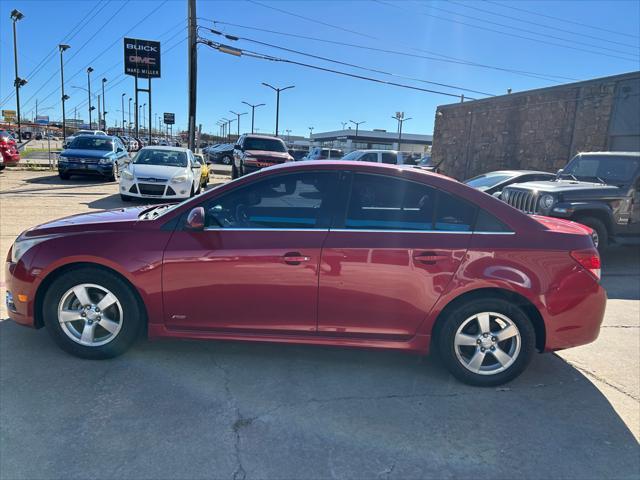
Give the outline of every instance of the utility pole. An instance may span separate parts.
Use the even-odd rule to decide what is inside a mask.
[[[107,79],[106,78],[102,78],[102,106],[103,124],[103,128],[106,132],[106,109],[105,104],[106,106],[105,95],[105,85],[107,81]]]
[[[17,117],[18,139],[18,143],[22,143],[21,122],[20,101],[19,92],[20,88],[26,84],[28,80],[19,78],[18,69],[17,38],[16,22],[24,18],[24,14],[16,9],[11,11],[10,17],[13,22],[13,33],[14,55],[15,78],[14,83],[16,91],[16,109]]]
[[[92,71],[93,73],[93,68],[88,66],[87,71],[88,86],[89,116],[89,129],[92,129],[92,111],[94,108],[91,104],[91,88],[90,75]]]
[[[276,91],[276,115],[275,134],[276,138],[278,135],[279,113],[279,106],[280,92],[290,89],[295,87],[295,85],[288,86],[283,88],[277,88],[267,83],[263,82],[261,84],[270,88],[275,91]]]
[[[196,113],[197,89],[197,37],[196,6],[196,0],[188,0],[188,74],[189,82],[188,105],[188,148],[194,151],[195,147]]]
[[[393,119],[397,120],[398,124],[398,133],[399,131],[398,140],[398,151],[401,151],[402,128],[404,122],[412,119],[411,117],[407,118],[405,118],[405,116],[404,112],[396,112],[395,116],[392,116]]]
[[[64,86],[64,80],[63,57],[63,52],[70,48],[70,46],[65,44],[59,44],[58,46],[60,54],[60,62],[61,84],[61,90],[62,112],[62,130],[63,144],[65,143],[66,137],[66,126],[65,103],[68,98],[69,100],[69,96],[65,95]]]
[[[249,112],[239,113],[230,110],[229,112],[237,116],[237,136],[239,139],[240,135],[240,116],[243,115],[247,114]]]
[[[351,120],[348,122],[355,124],[356,128],[355,136],[357,139],[358,135],[358,129],[360,124],[363,124],[367,122],[365,121],[356,122],[352,120]]]
[[[251,132],[253,135],[254,131],[254,122],[255,112],[255,108],[262,106],[263,106],[267,105],[263,103],[254,105],[244,101],[241,102],[251,107],[252,111],[252,115]]]

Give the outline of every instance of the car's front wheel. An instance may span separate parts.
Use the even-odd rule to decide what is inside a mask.
[[[475,386],[495,386],[511,381],[524,371],[535,350],[535,332],[531,321],[520,307],[500,298],[486,298],[465,303],[449,313],[437,339],[439,352],[450,372],[461,381]]]
[[[98,359],[110,358],[119,355],[128,349],[136,338],[144,322],[144,314],[130,286],[118,276],[102,269],[89,267],[69,271],[54,280],[45,294],[43,305],[43,318],[48,331],[59,346],[69,353],[83,358]]]
[[[226,155],[222,157],[222,163],[225,165],[229,165],[232,163],[233,157],[229,156],[230,155]]]

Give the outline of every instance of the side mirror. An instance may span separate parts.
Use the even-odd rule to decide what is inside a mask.
[[[235,149],[242,150],[242,146],[239,144],[235,144],[234,147]]]
[[[186,222],[186,227],[190,230],[198,231],[204,229],[205,225],[205,212],[203,207],[194,207],[189,213]]]
[[[557,173],[555,174],[559,176],[560,175],[563,173],[563,169],[558,169]]]
[[[194,162],[191,167],[191,169],[196,169],[200,168],[200,164]]]

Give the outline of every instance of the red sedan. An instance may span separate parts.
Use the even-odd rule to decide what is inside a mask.
[[[8,131],[0,130],[0,170],[4,169],[7,166],[14,166],[18,164],[20,160],[20,154],[18,150],[16,142],[12,135]]]
[[[587,228],[568,221],[525,215],[500,201],[448,178],[419,169],[364,163],[324,161],[291,163],[265,169],[219,187],[177,205],[133,208],[85,214],[50,222],[20,234],[7,258],[7,306],[12,320],[36,328],[46,326],[55,341],[67,352],[86,358],[107,358],[123,353],[142,331],[151,338],[168,337],[262,341],[392,349],[423,354],[436,347],[453,376],[475,385],[496,385],[511,380],[524,370],[535,351],[551,351],[592,342],[597,338],[607,298],[599,283],[600,260]]]

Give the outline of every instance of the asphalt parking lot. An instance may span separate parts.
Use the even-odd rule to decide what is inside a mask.
[[[604,258],[604,282],[610,300],[599,339],[593,344],[552,354],[538,355],[524,375],[502,388],[472,388],[455,381],[434,358],[422,358],[399,353],[332,348],[245,343],[142,340],[126,355],[109,361],[78,360],[57,349],[44,329],[36,331],[9,322],[3,304],[0,314],[0,477],[8,479],[71,478],[352,478],[640,478],[640,248],[612,248]],[[84,179],[61,180],[52,172],[6,171],[0,175],[0,254],[4,256],[17,235],[25,228],[61,216],[98,209],[122,207],[116,184]],[[4,299],[4,267],[0,276],[0,293]],[[215,298],[203,299],[215,309]]]

